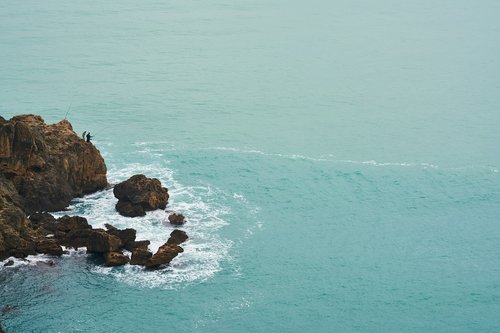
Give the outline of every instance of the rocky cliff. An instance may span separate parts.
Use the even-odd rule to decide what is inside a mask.
[[[51,125],[46,124],[40,116],[30,115],[15,116],[8,121],[0,116],[0,260],[9,256],[22,257],[42,251],[46,246],[40,243],[39,235],[26,216],[37,211],[54,211],[64,209],[74,197],[97,191],[108,187],[105,162],[99,152],[91,143],[87,143],[76,134],[67,120]]]
[[[65,120],[55,124],[47,125],[40,116],[30,115],[15,116],[8,121],[0,118],[0,173],[13,184],[19,195],[21,208],[28,214],[41,210],[54,211],[64,209],[73,198],[104,189],[107,185],[105,162],[96,147],[82,139],[74,132],[69,121]]]

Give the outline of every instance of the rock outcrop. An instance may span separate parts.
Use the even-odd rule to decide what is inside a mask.
[[[106,165],[99,151],[94,145],[83,140],[74,132],[69,121],[65,120],[48,126],[39,115],[24,115],[14,117],[8,121],[0,122],[0,171],[14,186],[19,194],[21,207],[25,213],[30,214],[36,211],[55,211],[65,209],[73,198],[104,189],[108,186],[106,175]]]
[[[173,225],[180,226],[178,225],[182,225],[185,223],[185,219],[184,215],[175,213],[173,213],[168,216],[168,218],[169,222]]]
[[[8,121],[0,116],[0,259],[11,256],[24,257],[30,254],[41,253],[57,255],[63,252],[57,242],[46,240],[45,236],[51,233],[58,233],[68,231],[51,229],[49,221],[56,221],[49,215],[39,214],[33,218],[34,226],[27,216],[37,211],[52,211],[64,209],[74,197],[97,191],[107,187],[106,168],[104,161],[99,152],[93,145],[82,140],[72,129],[71,124],[66,120],[48,126],[40,116],[30,115],[15,116]],[[48,230],[36,230],[41,222]]]
[[[31,254],[42,253],[57,256],[63,255],[63,246],[77,248],[86,247],[88,252],[101,254],[107,266],[119,266],[128,263],[135,265],[142,265],[148,268],[157,268],[170,263],[173,258],[184,251],[179,245],[189,238],[184,231],[174,230],[166,243],[161,246],[155,254],[149,251],[150,240],[136,240],[136,230],[131,228],[119,229],[107,223],[105,229],[94,229],[85,218],[77,216],[65,216],[56,218],[47,212],[65,209],[72,199],[107,187],[106,168],[104,161],[99,152],[91,143],[86,142],[75,133],[67,119],[52,125],[46,125],[41,117],[33,115],[15,116],[8,121],[0,116],[0,261],[12,256],[22,258]],[[114,193],[119,200],[116,207],[120,214],[127,216],[139,216],[150,210],[165,209],[169,198],[168,189],[162,186],[159,180],[141,175],[135,175],[126,181],[115,186]],[[180,225],[184,223],[184,216],[175,214],[168,218],[173,225]],[[131,258],[122,252],[124,250],[132,252]],[[14,264],[10,262],[4,265]]]
[[[178,254],[183,252],[185,250],[178,245],[187,240],[188,238],[185,232],[180,230],[174,230],[171,234],[169,240],[159,248],[157,252],[148,259],[144,264],[145,267],[149,269],[159,268],[163,265],[169,264]]]
[[[168,189],[162,186],[160,181],[155,178],[148,178],[140,173],[139,175],[135,175],[123,182],[115,185],[113,192],[115,196],[119,201],[116,205],[116,209],[121,215],[130,217],[143,216],[149,211],[159,209],[165,209],[169,198]]]

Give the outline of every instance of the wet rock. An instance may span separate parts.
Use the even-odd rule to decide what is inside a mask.
[[[124,265],[129,262],[129,257],[120,252],[108,252],[104,254],[104,258],[106,266],[120,266]]]
[[[90,233],[90,235],[88,239],[87,250],[89,252],[103,253],[110,252],[115,252],[120,248],[121,244],[121,240],[117,237],[109,234],[103,231],[94,231]]]
[[[185,223],[185,219],[184,215],[175,213],[173,213],[168,216],[168,218],[169,222],[174,225],[182,225]]]
[[[124,247],[126,250],[131,251],[136,248],[143,247],[147,248],[150,244],[150,241],[148,240],[142,240],[140,241],[128,242]]]
[[[148,178],[141,174],[135,175],[123,182],[115,185],[113,192],[116,198],[119,200],[116,206],[117,211],[122,215],[132,217],[145,215],[146,210],[147,211],[158,209],[165,209],[169,198],[168,189],[162,186],[160,181],[155,178]]]
[[[131,265],[145,265],[152,256],[153,254],[149,251],[148,251],[147,247],[139,247],[132,250],[132,254],[130,262]]]
[[[5,267],[12,266],[14,265],[14,261],[12,260],[8,260],[3,266]]]
[[[90,236],[95,232],[91,229],[78,229],[70,231],[66,234],[58,235],[57,236],[59,243],[65,246],[70,247],[77,249],[81,247],[87,247],[89,242]]]
[[[122,247],[129,248],[135,243],[136,235],[136,230],[132,228],[120,229],[119,229],[115,227],[110,224],[104,224],[107,229],[107,233],[114,236],[119,237],[122,243]]]
[[[167,244],[180,244],[184,242],[188,239],[188,235],[184,231],[176,229],[177,230],[175,230],[171,232],[170,237],[167,242]]]
[[[115,207],[118,212],[123,216],[130,217],[134,217],[145,216],[146,212],[144,208],[140,205],[136,205],[130,202],[124,201],[118,201],[118,202]]]
[[[55,240],[49,239],[43,239],[45,240],[41,240],[36,243],[36,252],[51,255],[60,256],[63,254],[63,250],[61,246],[57,244]]]
[[[170,244],[166,243],[161,246],[155,254],[150,258],[149,258],[145,264],[145,267],[150,269],[157,268],[163,265],[169,264],[178,254],[184,252],[183,248],[175,244]]]

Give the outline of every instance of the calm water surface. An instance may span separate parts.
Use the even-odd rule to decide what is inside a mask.
[[[63,119],[67,111],[76,132],[90,131],[107,162],[110,182],[118,182],[137,172],[161,179],[171,193],[169,209],[183,212],[189,221],[184,228],[190,236],[184,252],[164,271],[146,272],[137,267],[102,268],[98,259],[77,251],[56,260],[56,268],[44,268],[34,262],[0,269],[0,306],[10,306],[0,317],[6,332],[168,332],[492,332],[500,330],[500,157],[498,150],[500,135],[500,1],[324,1],[245,1],[124,1],[109,3],[98,1],[0,1],[0,114],[7,118],[19,113],[37,113],[50,123]],[[155,211],[138,220],[121,217],[114,211],[115,198],[107,190],[73,202],[70,213],[86,216],[94,226],[136,227],[139,237],[151,239],[153,249],[163,243],[173,228],[164,224],[165,213]]]

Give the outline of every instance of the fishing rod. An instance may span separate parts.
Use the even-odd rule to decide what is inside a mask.
[[[67,110],[65,115],[64,120],[66,120],[69,113],[71,109],[72,103],[73,102],[71,102]]]

